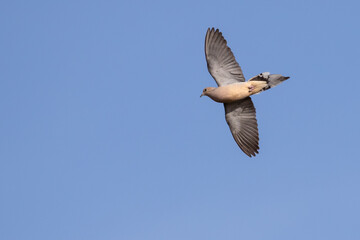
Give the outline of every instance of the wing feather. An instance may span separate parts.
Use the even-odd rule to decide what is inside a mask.
[[[231,132],[236,142],[243,152],[250,157],[254,156],[258,153],[259,147],[259,142],[258,127],[256,117],[256,110],[250,97],[231,103],[224,103],[225,111],[225,116]]]
[[[241,68],[237,62],[231,50],[227,45],[227,43],[222,34],[218,29],[210,28],[207,31],[205,39],[205,54],[207,62],[207,65],[209,72],[215,80],[218,86],[226,85],[238,82],[244,82],[245,80]]]

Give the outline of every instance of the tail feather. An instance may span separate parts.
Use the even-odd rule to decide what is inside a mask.
[[[291,77],[286,77],[279,74],[271,74],[270,76],[269,74],[268,84],[269,88],[276,86],[282,82],[290,78]]]
[[[291,77],[286,77],[279,74],[271,74],[268,72],[264,72],[250,79],[249,81],[265,81],[267,82],[267,86],[263,89],[263,91],[271,88],[276,86],[286,80],[290,78]]]

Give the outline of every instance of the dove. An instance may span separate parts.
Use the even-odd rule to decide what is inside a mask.
[[[204,89],[200,97],[206,96],[217,102],[224,104],[225,112],[225,118],[234,139],[242,151],[249,157],[256,156],[259,152],[259,141],[258,126],[256,116],[256,110],[250,96],[267,90],[277,85],[290,78],[277,74],[271,74],[268,72],[264,72],[246,81],[242,71],[226,41],[219,29],[208,28],[205,39],[205,55],[207,63],[207,67],[210,74],[214,79],[219,87],[208,87]]]

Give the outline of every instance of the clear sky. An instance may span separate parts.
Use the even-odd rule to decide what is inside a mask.
[[[191,240],[244,239],[249,240],[360,239],[360,160],[359,156],[360,110],[360,32],[359,1],[283,1],[279,0],[225,1],[78,1],[3,1],[0,6],[0,239],[9,240],[105,240]],[[266,71],[292,77],[276,88],[252,97],[257,110],[260,139],[260,155],[249,159],[236,145],[225,121],[223,106],[206,98],[199,98],[203,88],[216,85],[207,70],[204,53],[204,37],[208,27],[220,28],[233,51],[247,78]]]

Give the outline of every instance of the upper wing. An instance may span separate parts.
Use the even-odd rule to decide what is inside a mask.
[[[210,28],[207,31],[205,39],[205,52],[207,63],[208,70],[219,86],[231,84],[237,82],[244,82],[245,80],[241,69],[239,65],[236,61],[234,56],[231,50],[227,45],[227,43],[222,34],[218,29]]]
[[[226,120],[230,128],[232,134],[236,142],[243,152],[250,157],[254,156],[258,153],[259,147],[259,142],[258,127],[256,117],[256,111],[252,101],[250,97],[231,103],[224,103],[225,110],[225,114]]]

